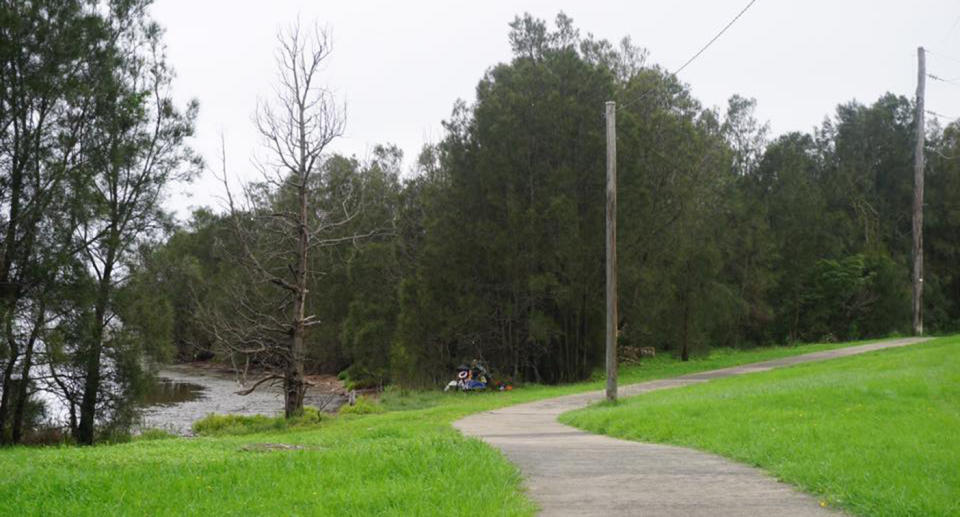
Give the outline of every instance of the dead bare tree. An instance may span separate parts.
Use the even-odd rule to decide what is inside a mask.
[[[316,248],[355,241],[369,235],[350,234],[346,227],[362,212],[362,196],[349,187],[336,192],[336,203],[319,202],[320,192],[324,187],[325,148],[344,132],[345,108],[337,103],[331,91],[318,83],[321,70],[331,51],[331,39],[327,30],[315,27],[305,31],[298,22],[278,34],[279,47],[277,52],[278,82],[273,100],[259,102],[254,122],[265,144],[267,158],[256,161],[264,182],[245,184],[241,200],[231,194],[224,163],[223,180],[233,231],[245,271],[258,282],[237,285],[231,303],[233,309],[229,314],[211,315],[206,318],[217,342],[233,354],[256,357],[268,373],[245,392],[271,381],[283,382],[285,416],[289,417],[301,413],[307,384],[304,375],[306,331],[318,322],[307,310],[308,280],[311,276],[309,255]],[[263,303],[268,287],[273,290],[270,303]]]

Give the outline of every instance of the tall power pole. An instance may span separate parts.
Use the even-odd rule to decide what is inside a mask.
[[[925,52],[923,47],[918,47],[918,78],[915,121],[916,127],[914,178],[913,219],[912,225],[913,241],[913,333],[918,336],[923,334],[923,316],[922,309],[923,287],[923,219],[925,120],[924,100],[925,94]]]
[[[607,142],[606,169],[607,173],[606,196],[606,398],[610,401],[617,401],[617,349],[618,313],[617,280],[616,237],[617,182],[616,165],[616,102],[609,101],[605,103],[606,113],[606,136]]]

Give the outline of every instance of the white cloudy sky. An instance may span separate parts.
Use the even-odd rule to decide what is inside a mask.
[[[397,1],[381,0],[156,0],[151,13],[165,28],[169,60],[176,70],[175,94],[182,99],[197,98],[202,106],[194,146],[212,166],[218,164],[220,132],[226,137],[230,173],[244,179],[257,176],[249,161],[258,144],[250,119],[258,97],[269,96],[274,76],[273,57],[276,29],[298,18],[317,21],[332,30],[335,50],[325,71],[325,82],[348,103],[347,134],[333,145],[332,150],[364,158],[377,143],[397,143],[411,162],[423,144],[442,139],[441,121],[448,116],[456,98],[473,100],[476,83],[488,67],[510,59],[507,23],[523,11],[551,21],[559,10],[567,13],[582,32],[615,41],[627,35],[650,51],[650,59],[671,70],[681,65],[745,6],[748,0],[552,0]],[[956,83],[928,80],[927,108],[947,116],[960,117],[960,3],[956,0],[761,0],[680,76],[706,106],[720,106],[734,93],[758,99],[758,115],[769,122],[774,134],[795,130],[810,131],[840,103],[855,99],[869,104],[886,91],[912,96],[916,87],[916,46],[929,47],[928,72]],[[209,170],[195,184],[175,187],[168,202],[184,217],[191,206],[215,205],[219,187]]]

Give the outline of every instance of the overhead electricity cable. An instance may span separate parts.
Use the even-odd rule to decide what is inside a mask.
[[[756,0],[751,0],[745,7],[710,40],[691,57],[676,70],[673,72],[667,72],[668,74],[676,76],[692,63],[700,56],[718,39],[738,20],[752,7]],[[621,104],[618,109],[622,109],[634,104],[642,100],[655,90],[651,89],[629,102]]]
[[[933,74],[928,73],[927,76],[928,77],[934,80],[954,86],[960,88],[960,84],[955,81],[942,78]]]
[[[705,51],[737,21],[757,0],[751,0],[728,24],[693,56],[673,73],[674,75],[678,74],[683,70],[702,54]]]
[[[948,79],[940,77],[934,74],[929,74],[928,72],[927,76],[932,79],[943,82],[950,83],[956,83],[956,80],[952,79]]]

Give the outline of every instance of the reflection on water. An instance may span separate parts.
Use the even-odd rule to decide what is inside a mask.
[[[187,382],[183,382],[161,377],[157,379],[140,402],[141,407],[148,407],[159,406],[166,407],[173,406],[180,403],[197,400],[204,398],[203,393],[204,387],[198,384]]]

